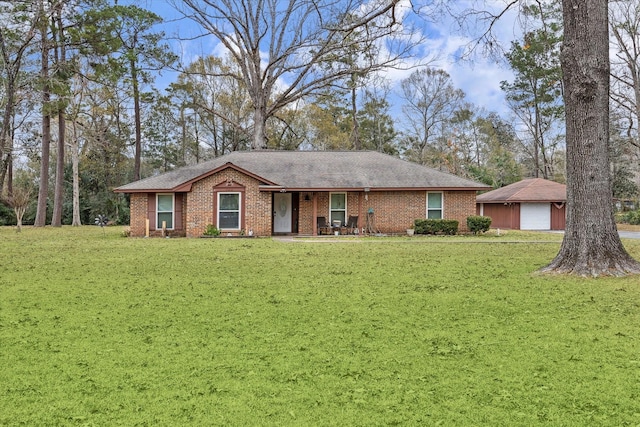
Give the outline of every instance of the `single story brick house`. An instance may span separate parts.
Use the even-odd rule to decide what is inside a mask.
[[[286,234],[299,235],[316,235],[323,232],[326,224],[344,227],[349,222],[351,232],[405,233],[416,218],[458,219],[461,231],[466,230],[466,217],[475,214],[476,193],[489,187],[479,183],[380,153],[368,151],[246,151],[231,153],[206,162],[184,167],[122,186],[113,191],[130,194],[130,227],[132,236],[158,235],[162,233],[162,223],[168,235],[200,237],[209,225],[217,227],[225,235],[249,234],[259,236]]]
[[[492,218],[491,228],[531,230],[564,230],[566,223],[566,185],[539,178],[533,178],[520,181],[480,195],[476,198],[478,215],[487,216]]]

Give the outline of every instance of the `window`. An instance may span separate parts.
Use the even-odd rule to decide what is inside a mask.
[[[427,219],[443,219],[443,205],[442,200],[443,196],[442,193],[427,193]]]
[[[218,195],[218,229],[231,229],[240,230],[240,193],[223,193],[221,191]]]
[[[330,196],[330,222],[331,224],[335,221],[339,220],[342,225],[346,224],[346,193],[332,193]]]
[[[163,221],[166,222],[166,229],[173,229],[174,227],[173,221],[174,215],[174,194],[157,194],[157,220],[156,229],[162,229],[162,225]]]

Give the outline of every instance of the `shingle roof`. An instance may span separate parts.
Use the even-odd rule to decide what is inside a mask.
[[[533,202],[566,202],[566,185],[551,181],[539,178],[532,178],[523,180],[489,192],[477,196],[476,201],[478,203]]]
[[[244,151],[231,153],[206,162],[180,168],[170,172],[141,180],[114,189],[118,192],[167,191],[175,191],[226,167],[236,167],[262,181],[263,185],[272,185],[293,190],[356,189],[369,188],[373,190],[409,188],[424,189],[487,189],[486,185],[380,153],[369,151]]]

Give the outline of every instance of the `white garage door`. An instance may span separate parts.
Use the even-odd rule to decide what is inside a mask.
[[[551,220],[550,203],[522,203],[520,213],[520,229],[525,230],[550,230],[551,226]]]

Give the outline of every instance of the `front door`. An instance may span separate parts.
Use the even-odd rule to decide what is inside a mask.
[[[273,204],[274,215],[273,220],[273,229],[274,233],[292,233],[292,193],[274,193]]]

